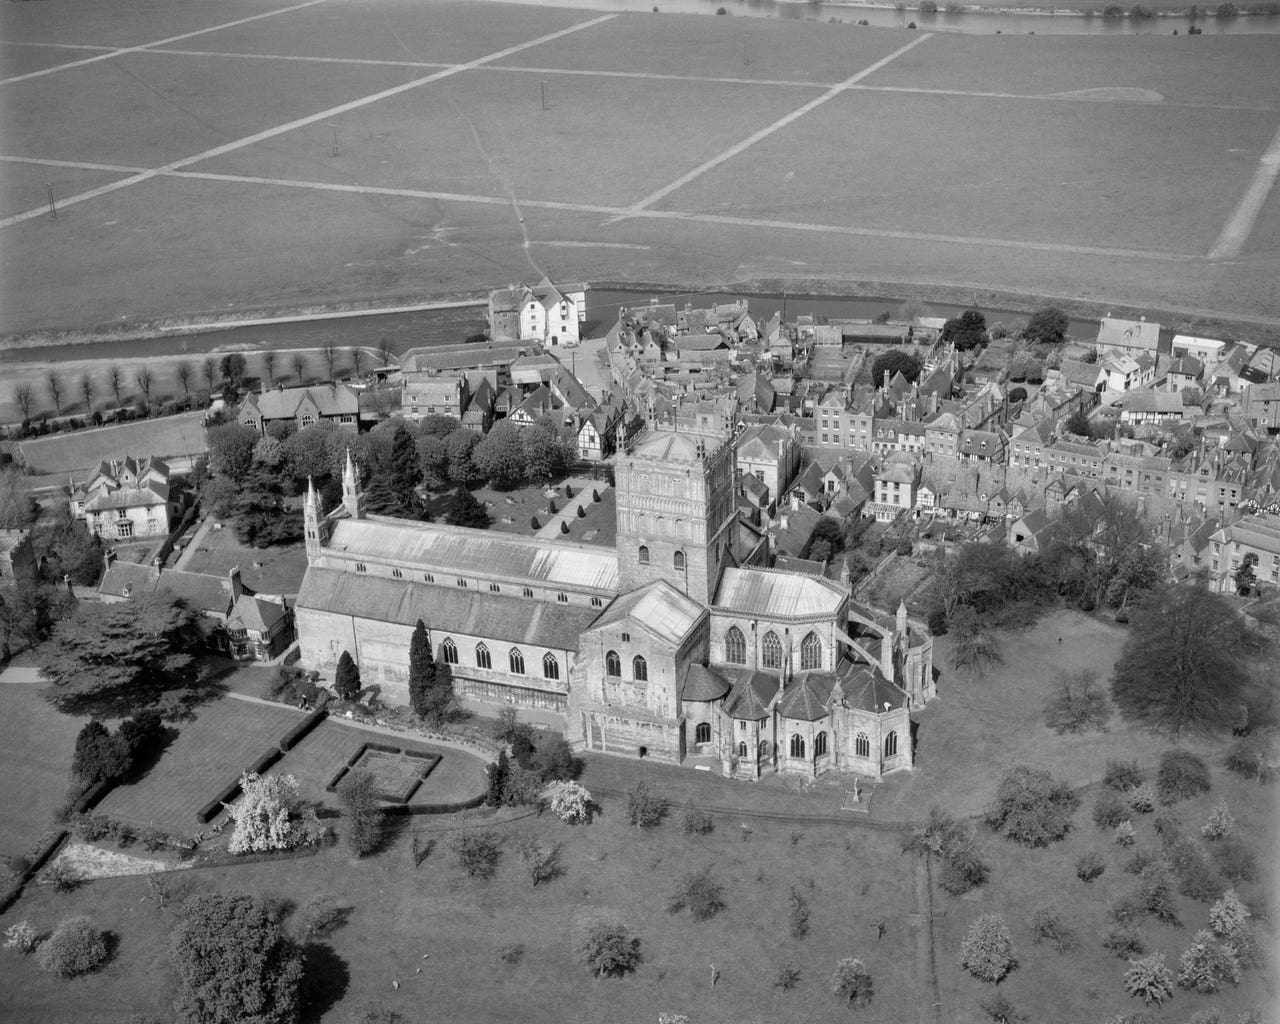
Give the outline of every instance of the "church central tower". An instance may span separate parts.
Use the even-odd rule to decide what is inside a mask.
[[[735,451],[732,440],[715,435],[652,429],[639,437],[631,450],[619,452],[615,465],[617,512],[617,546],[621,589],[625,592],[656,580],[664,580],[705,607],[713,600],[721,569],[729,558],[735,515],[734,482]]]

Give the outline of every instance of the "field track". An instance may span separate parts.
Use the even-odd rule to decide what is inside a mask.
[[[451,0],[200,1],[47,0],[0,8],[0,95],[6,120],[0,162],[0,334],[183,314],[451,293],[535,276],[709,283],[744,279],[937,281],[960,286],[1280,320],[1280,200],[1273,187],[1280,161],[1280,54],[1270,36],[976,37],[776,21],[657,15],[618,15]]]

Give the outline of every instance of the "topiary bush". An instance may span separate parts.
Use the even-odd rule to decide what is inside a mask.
[[[1185,750],[1170,750],[1162,756],[1156,779],[1157,794],[1162,805],[1170,805],[1203,792],[1208,792],[1210,788],[1210,775],[1208,767],[1203,760]]]
[[[87,916],[76,916],[65,919],[59,923],[50,937],[43,942],[35,952],[36,963],[44,971],[63,977],[76,977],[96,970],[106,963],[110,956],[105,933],[95,927]]]

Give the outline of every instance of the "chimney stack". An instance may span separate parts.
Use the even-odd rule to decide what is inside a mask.
[[[238,566],[234,566],[229,570],[228,575],[230,586],[232,604],[243,594],[243,586],[242,582],[241,571]]]

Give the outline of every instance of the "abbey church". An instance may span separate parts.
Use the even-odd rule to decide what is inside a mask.
[[[356,469],[347,458],[342,505],[323,515],[313,489],[305,499],[305,529],[308,566],[295,609],[303,665],[331,675],[343,650],[355,657],[365,683],[378,683],[389,703],[406,703],[409,640],[419,618],[427,625],[436,659],[450,665],[457,694],[482,701],[563,713],[565,734],[576,749],[696,765],[739,779],[781,773],[812,777],[836,770],[876,777],[913,764],[909,711],[935,696],[931,637],[900,607],[892,617],[853,604],[847,583],[771,568],[767,539],[736,512],[736,452],[731,438],[652,429],[621,445],[615,464],[617,524],[615,548],[366,515]]]

